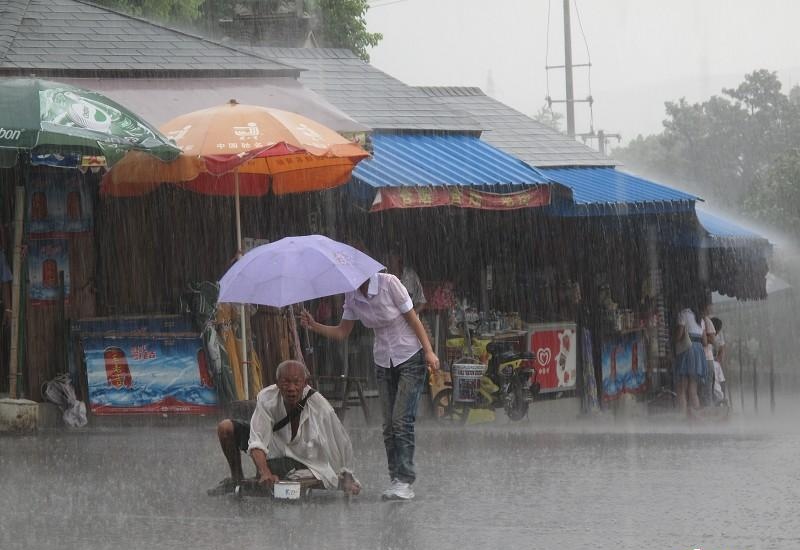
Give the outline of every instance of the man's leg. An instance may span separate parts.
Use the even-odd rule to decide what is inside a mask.
[[[390,479],[395,480],[397,477],[397,464],[395,448],[395,440],[393,432],[392,412],[394,408],[397,386],[393,382],[391,369],[380,367],[376,365],[375,370],[376,382],[380,398],[383,421],[383,436],[386,452]]]
[[[415,444],[415,422],[418,404],[424,386],[427,370],[424,358],[421,352],[396,368],[399,372],[399,378],[396,391],[396,397],[392,413],[392,430],[394,437],[395,455],[397,463],[397,479],[402,482],[412,484],[416,478],[414,462]]]
[[[225,419],[218,424],[217,430],[219,442],[225,457],[229,465],[232,480],[238,481],[244,478],[241,459],[241,452],[237,440],[238,428],[231,419]]]
[[[241,459],[241,452],[247,450],[249,435],[249,423],[238,420],[225,419],[219,423],[217,427],[218,439],[229,466],[231,476],[222,480],[217,486],[208,490],[207,494],[213,496],[223,495],[234,491],[235,487],[244,477]]]

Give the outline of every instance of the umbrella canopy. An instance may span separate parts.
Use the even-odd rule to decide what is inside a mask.
[[[353,291],[373,275],[385,267],[369,256],[350,246],[320,235],[285,237],[276,242],[254,248],[233,265],[220,281],[219,301],[226,302],[259,304],[279,307],[332,295]]]
[[[182,149],[183,154],[176,162],[163,163],[132,151],[105,176],[101,189],[102,193],[115,196],[134,196],[150,192],[163,182],[168,182],[193,191],[214,195],[235,195],[238,178],[239,196],[261,196],[271,190],[275,195],[325,189],[341,185],[347,181],[356,163],[370,155],[364,149],[323,125],[298,114],[264,107],[240,104],[233,100],[227,104],[182,115],[164,124],[160,129]]]
[[[112,161],[131,149],[142,150],[164,161],[175,159],[180,152],[168,139],[157,130],[122,106],[99,93],[56,82],[30,78],[0,79],[0,149],[27,150],[37,153],[83,152],[97,154],[98,150]]]

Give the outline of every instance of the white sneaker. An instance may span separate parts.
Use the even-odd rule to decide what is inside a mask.
[[[400,482],[396,479],[392,479],[389,488],[386,489],[382,494],[382,498],[385,499],[389,499],[394,493],[396,485]]]
[[[396,480],[395,480],[389,490],[385,491],[383,498],[387,500],[410,500],[414,498],[415,494],[410,484]]]

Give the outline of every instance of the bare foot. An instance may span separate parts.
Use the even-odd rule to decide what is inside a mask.
[[[345,494],[354,495],[359,495],[361,488],[361,484],[354,478],[352,474],[348,472],[344,472],[341,476],[340,481],[340,486]]]

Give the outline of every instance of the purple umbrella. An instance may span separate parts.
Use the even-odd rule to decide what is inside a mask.
[[[365,281],[386,267],[367,255],[350,246],[319,235],[285,237],[276,242],[254,248],[237,261],[220,280],[219,302],[259,304],[280,307],[309,300],[356,290]]]

